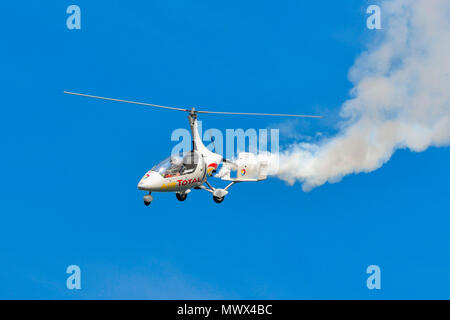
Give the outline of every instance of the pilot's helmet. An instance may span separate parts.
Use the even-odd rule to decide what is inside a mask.
[[[182,164],[182,160],[181,158],[176,156],[172,156],[170,159],[170,163],[174,166],[180,165]]]

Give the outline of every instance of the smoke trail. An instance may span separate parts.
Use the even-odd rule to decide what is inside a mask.
[[[393,0],[384,2],[381,6],[383,30],[378,32],[382,34],[376,45],[359,56],[348,74],[354,86],[351,92],[351,99],[342,104],[341,115],[344,120],[340,125],[340,133],[334,137],[315,144],[307,143],[296,144],[280,154],[280,160],[276,175],[292,184],[297,181],[301,182],[304,190],[309,190],[328,182],[332,183],[338,181],[347,174],[373,171],[388,161],[397,148],[406,148],[418,152],[423,151],[431,146],[447,146],[450,141],[450,0]]]

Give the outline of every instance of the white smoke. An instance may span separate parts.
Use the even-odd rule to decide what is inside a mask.
[[[309,190],[328,182],[336,182],[348,174],[372,171],[379,168],[388,161],[397,148],[406,148],[418,152],[423,151],[431,146],[449,146],[450,137],[450,0],[390,0],[381,4],[382,24],[383,30],[377,31],[383,37],[377,40],[377,44],[360,55],[348,75],[354,86],[351,92],[351,99],[344,103],[341,110],[341,115],[344,119],[340,126],[340,132],[335,137],[323,140],[317,144],[299,143],[281,153],[276,175],[292,184],[297,181],[301,182],[304,190]]]

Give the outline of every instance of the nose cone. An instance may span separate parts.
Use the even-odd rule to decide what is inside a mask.
[[[139,190],[151,191],[156,190],[160,188],[162,184],[162,177],[157,173],[149,170],[139,182],[137,186]]]
[[[139,188],[137,189],[144,190],[145,190],[146,186],[146,182],[143,177],[139,182],[137,186]]]

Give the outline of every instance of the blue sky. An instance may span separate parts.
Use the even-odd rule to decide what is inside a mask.
[[[208,192],[193,191],[185,202],[178,202],[173,194],[156,194],[151,207],[145,207],[136,186],[143,173],[169,154],[174,144],[170,139],[173,129],[187,127],[186,115],[63,95],[62,90],[75,91],[174,106],[202,106],[216,110],[326,114],[325,120],[299,121],[297,131],[310,136],[319,131],[331,134],[336,130],[337,114],[351,87],[346,74],[356,58],[374,36],[365,26],[367,1],[272,2],[210,1],[76,1],[82,12],[82,30],[66,29],[66,9],[72,2],[60,1],[3,3],[0,22],[3,44],[0,56],[2,61],[0,133],[2,137],[0,223],[0,298],[51,299],[175,299],[342,299],[449,298],[450,238],[448,148],[432,148],[420,154],[401,149],[380,169],[372,173],[346,176],[340,183],[325,185],[305,193],[299,184],[289,186],[274,177],[259,184],[236,184],[222,204],[215,204]],[[277,122],[267,118],[219,117],[203,116],[203,128],[265,128]],[[66,266],[79,264],[82,274],[82,290],[66,290]],[[365,269],[372,264],[380,265],[382,290],[367,290]]]

